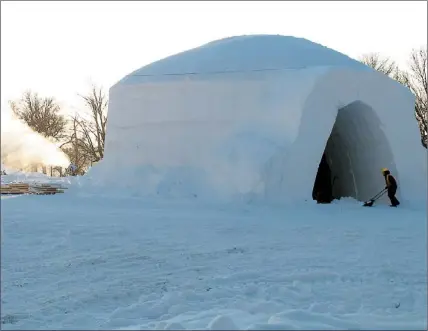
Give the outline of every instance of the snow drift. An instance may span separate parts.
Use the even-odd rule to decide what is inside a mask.
[[[109,117],[104,160],[91,171],[92,183],[111,184],[128,188],[139,194],[155,194],[183,196],[217,196],[228,197],[250,195],[273,201],[300,200],[310,199],[321,157],[325,153],[336,181],[334,187],[335,197],[353,197],[359,200],[367,200],[385,186],[379,169],[388,166],[399,182],[399,197],[404,200],[420,199],[426,202],[426,154],[420,145],[417,124],[413,116],[414,98],[410,91],[391,79],[342,54],[304,39],[290,37],[261,35],[227,38],[167,58],[144,67],[128,75],[110,89]],[[114,174],[120,169],[122,173],[121,178]]]

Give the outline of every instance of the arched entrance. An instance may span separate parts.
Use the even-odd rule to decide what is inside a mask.
[[[326,145],[313,188],[313,200],[319,199],[326,203],[342,197],[352,197],[360,201],[368,200],[385,186],[381,172],[381,168],[386,167],[396,174],[395,164],[389,143],[381,127],[381,122],[371,107],[360,101],[355,101],[338,110],[336,120]]]

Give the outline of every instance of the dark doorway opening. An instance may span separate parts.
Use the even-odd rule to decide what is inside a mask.
[[[315,200],[319,203],[330,203],[334,200],[333,193],[333,184],[334,179],[332,177],[331,170],[327,160],[326,154],[324,153],[320,162],[313,189],[312,196],[313,200]]]
[[[384,187],[384,180],[381,174],[381,168],[386,167],[396,172],[394,159],[387,138],[383,132],[381,124],[374,111],[368,106],[360,101],[355,101],[339,110],[320,162],[314,184],[312,196],[318,203],[330,203],[335,199],[350,197],[360,201],[365,201],[369,199]]]

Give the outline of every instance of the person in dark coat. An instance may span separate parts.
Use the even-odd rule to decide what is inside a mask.
[[[323,154],[318,170],[315,181],[312,194],[313,200],[315,200],[319,203],[331,203],[333,200],[332,188],[331,177],[331,170],[328,164],[325,154]]]
[[[391,206],[396,207],[401,203],[398,200],[395,196],[397,189],[397,183],[395,179],[390,173],[390,171],[386,168],[382,168],[382,173],[385,179],[386,187],[388,194],[388,196],[391,202]]]

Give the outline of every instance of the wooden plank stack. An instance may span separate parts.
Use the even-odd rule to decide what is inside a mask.
[[[27,194],[29,190],[29,184],[27,183],[13,183],[11,184],[1,184],[1,194],[7,194],[14,195]]]
[[[25,183],[10,183],[8,184],[1,184],[1,194],[17,195],[26,194],[46,195],[50,195],[60,193],[64,193],[64,191],[68,187],[64,187],[59,184],[43,184],[37,183],[33,184]]]
[[[66,188],[58,184],[34,184],[29,187],[29,192],[30,194],[47,195],[59,193],[63,193]]]

